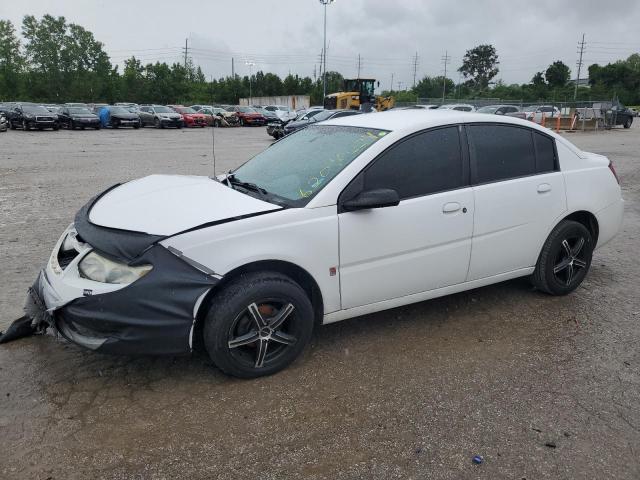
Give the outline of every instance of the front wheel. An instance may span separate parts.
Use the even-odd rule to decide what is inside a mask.
[[[212,300],[210,309],[205,320],[204,331],[204,342],[206,349],[214,363],[224,372],[230,375],[242,378],[252,378],[273,374],[285,368],[297,358],[311,338],[314,321],[314,313],[310,300],[305,292],[298,284],[288,277],[274,272],[257,272],[241,276],[233,281]]]
[[[632,123],[632,118],[628,118],[625,122],[623,126],[625,129],[629,129],[631,127]]]
[[[594,247],[592,235],[586,227],[580,223],[574,221],[564,220],[556,226],[547,239],[542,249],[532,277],[532,282],[536,288],[552,295],[565,295],[576,289],[582,282],[586,276],[590,267]]]

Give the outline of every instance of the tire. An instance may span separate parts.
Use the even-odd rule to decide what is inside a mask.
[[[9,127],[11,130],[15,130],[16,128],[16,126],[14,122],[12,121],[9,122]]]
[[[75,130],[76,126],[74,121],[71,121],[69,125],[71,126],[69,127],[71,130]]]
[[[134,130],[135,129],[139,129],[141,125],[140,123],[133,125]]]
[[[245,123],[243,119],[241,118],[239,122],[240,126],[244,127],[245,125]]]
[[[162,126],[160,120],[156,118],[155,120],[154,118],[154,126],[156,129],[160,129]]]
[[[96,125],[94,128],[95,130],[99,130],[101,129],[101,125]]]
[[[22,127],[23,131],[27,131],[31,129],[25,119],[24,121],[23,119],[22,123]]]
[[[623,128],[628,129],[631,127],[633,121],[631,117],[627,119],[623,125]]]
[[[183,127],[183,125],[182,124],[178,124],[176,128],[178,129],[182,129]]]
[[[555,227],[546,240],[538,259],[535,270],[531,278],[533,285],[539,290],[552,295],[565,295],[575,290],[582,282],[586,276],[590,267],[594,247],[592,235],[584,225],[574,221],[564,220]]]
[[[244,275],[233,281],[213,298],[210,309],[206,317],[203,334],[205,347],[213,362],[226,374],[241,378],[253,378],[273,374],[285,368],[297,358],[311,338],[314,322],[314,315],[311,303],[305,292],[298,284],[288,277],[275,272],[257,272]],[[240,345],[230,347],[230,341],[237,340],[242,337]],[[285,319],[278,321],[281,314]],[[257,328],[262,324],[261,333]]]

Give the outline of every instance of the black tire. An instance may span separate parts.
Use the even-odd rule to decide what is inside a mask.
[[[162,125],[159,119],[157,118],[155,119],[154,120],[154,126],[156,129],[160,129],[162,126]]]
[[[245,125],[245,123],[243,119],[241,117],[239,123],[241,127],[244,127]]]
[[[73,130],[75,130],[76,126],[74,121],[71,121],[69,125],[70,125],[70,129]]]
[[[96,125],[94,128],[95,130],[99,130],[101,129],[101,125]]]
[[[534,286],[541,291],[553,295],[565,295],[575,290],[582,282],[586,276],[590,267],[594,246],[594,241],[589,230],[579,222],[563,220],[551,232],[542,249],[534,272],[531,278]]]
[[[22,123],[22,129],[25,131],[31,130],[30,129],[28,122],[25,120],[23,120]]]
[[[314,322],[314,315],[311,303],[305,292],[298,284],[288,277],[275,272],[258,272],[239,276],[213,298],[210,309],[206,317],[203,334],[205,347],[214,363],[226,374],[241,378],[253,378],[273,374],[285,368],[297,358],[311,338]],[[228,345],[234,340],[242,342],[234,347]],[[262,324],[261,332],[258,329],[258,323]],[[282,315],[284,319],[277,323]],[[255,315],[257,311],[259,319]]]
[[[625,122],[623,126],[625,129],[629,129],[631,127],[633,119],[630,116]]]
[[[15,125],[14,121],[10,121],[9,124],[9,126],[11,130],[15,130],[16,129],[16,125]]]
[[[178,124],[177,127],[177,129],[182,129],[183,127],[183,125],[182,124]]]
[[[134,130],[135,129],[139,129],[141,125],[140,121],[139,123],[133,125]]]

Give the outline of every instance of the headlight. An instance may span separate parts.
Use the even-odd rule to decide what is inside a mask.
[[[94,251],[86,255],[77,266],[82,277],[98,282],[114,284],[128,284],[137,280],[145,275],[153,269],[152,265],[145,265],[134,267],[108,259],[98,254]]]

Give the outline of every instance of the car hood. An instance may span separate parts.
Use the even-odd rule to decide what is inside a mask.
[[[310,119],[305,120],[294,121],[289,123],[284,127],[287,129],[297,129],[308,125],[313,122],[315,122]]]
[[[94,203],[89,214],[90,222],[97,225],[122,230],[126,230],[164,236],[171,235],[203,225],[282,209],[283,207],[266,202],[232,189],[226,185],[208,177],[171,175],[151,175],[122,185],[110,190]]]

